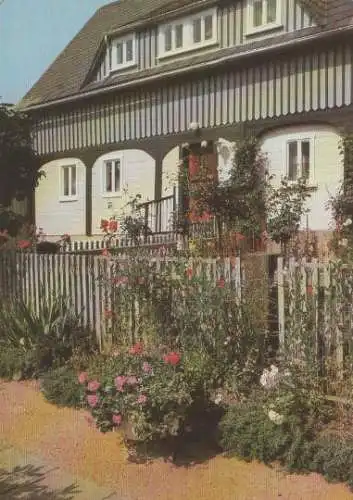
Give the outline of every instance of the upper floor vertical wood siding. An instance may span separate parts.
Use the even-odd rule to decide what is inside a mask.
[[[239,67],[235,65],[222,73],[218,71],[214,75],[159,87],[154,90],[137,93],[119,94],[104,104],[92,104],[55,116],[45,116],[35,131],[35,147],[42,154],[75,149],[180,132],[188,130],[190,122],[197,122],[205,128],[282,116],[290,114],[341,107],[353,103],[352,73],[353,69],[353,50],[351,45],[346,44],[319,51],[309,51],[305,54],[295,54],[286,58],[266,59],[263,64]]]
[[[246,36],[248,18],[247,13],[248,0],[238,0],[222,6],[218,10],[218,23],[219,47],[224,48],[246,44],[256,40],[279,34],[300,30],[315,25],[314,20],[301,6],[296,0],[282,0],[283,4],[282,17],[283,27],[275,31],[259,33],[255,36]],[[131,71],[148,69],[158,65],[158,29],[154,27],[138,33],[136,38],[137,62],[137,67]],[[108,63],[108,54],[104,54],[96,71],[95,81],[100,81],[107,75]],[[178,59],[187,57],[187,53],[178,56]]]

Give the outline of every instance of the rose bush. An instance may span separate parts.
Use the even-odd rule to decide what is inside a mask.
[[[78,374],[78,380],[82,387],[82,397],[96,423],[97,427],[103,432],[111,431],[121,427],[137,440],[142,441],[155,440],[179,436],[188,428],[192,428],[193,422],[200,408],[211,406],[210,393],[204,382],[202,370],[195,371],[189,357],[178,352],[146,351],[143,345],[140,341],[129,348],[121,349],[104,365]]]

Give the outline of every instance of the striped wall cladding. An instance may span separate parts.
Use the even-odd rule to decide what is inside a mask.
[[[221,6],[218,11],[218,24],[219,44],[220,48],[224,48],[246,44],[269,36],[273,36],[273,32],[265,32],[249,37],[246,36],[246,26],[248,18],[247,11],[247,0],[240,0]],[[158,28],[150,28],[137,34],[137,53],[138,69],[143,70],[154,67],[158,64]],[[283,5],[282,9],[283,26],[282,30],[277,31],[278,34],[300,30],[315,25],[313,18],[296,0],[283,0]],[[106,51],[92,80],[98,81],[102,80],[108,75],[109,59],[109,53]]]
[[[150,92],[129,95],[119,94],[103,105],[92,105],[57,116],[46,117],[36,128],[34,134],[35,146],[40,154],[60,152],[136,139],[182,132],[188,129],[190,122],[197,122],[204,128],[268,118],[308,111],[333,108],[353,104],[352,72],[353,68],[353,49],[348,44],[325,51],[309,53],[305,55],[295,55],[290,59],[267,61],[261,65],[234,70],[192,81],[165,86]]]

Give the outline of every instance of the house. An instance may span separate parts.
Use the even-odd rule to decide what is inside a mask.
[[[343,168],[339,150],[340,137],[353,125],[353,4],[351,0],[122,0],[107,4],[98,10],[20,102],[19,106],[31,114],[35,120],[34,143],[42,158],[42,168],[46,174],[35,193],[36,224],[49,235],[71,234],[76,239],[100,234],[100,219],[121,213],[129,198],[139,193],[145,203],[154,233],[170,230],[170,215],[179,200],[177,174],[181,158],[185,158],[185,144],[189,143],[189,162],[202,158],[217,169],[221,178],[227,176],[234,151],[234,142],[250,132],[257,134],[268,157],[270,171],[279,179],[286,174],[293,182],[305,172],[314,191],[308,203],[309,212],[302,225],[325,235],[330,228],[330,219],[325,203],[337,189],[343,177]]]

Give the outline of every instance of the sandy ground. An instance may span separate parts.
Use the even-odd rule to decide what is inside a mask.
[[[15,500],[25,498],[36,500],[92,500],[192,500],[271,500],[279,498],[286,500],[353,500],[353,495],[345,486],[328,484],[322,477],[314,474],[304,476],[290,475],[257,463],[247,464],[237,460],[218,456],[190,466],[176,466],[160,460],[145,464],[136,464],[127,462],[127,452],[122,444],[118,433],[102,434],[88,425],[85,412],[58,408],[45,402],[34,382],[0,383],[0,499]],[[30,475],[35,476],[38,492],[34,491],[35,486],[26,486]],[[13,489],[3,494],[4,484],[8,488],[11,481]],[[78,489],[76,493],[67,488],[76,483]],[[24,491],[28,496],[20,496],[15,489]],[[17,465],[17,472],[10,474]]]

